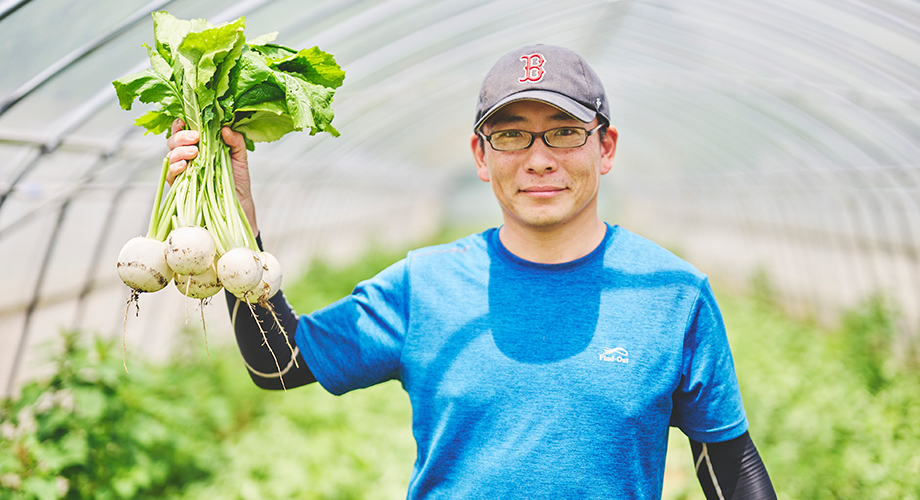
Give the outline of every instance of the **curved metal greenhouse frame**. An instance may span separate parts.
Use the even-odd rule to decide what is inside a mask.
[[[573,0],[566,2],[531,0],[240,0],[233,2],[186,0],[71,2],[67,0],[8,0],[0,3],[0,257],[5,285],[0,293],[0,382],[6,394],[44,369],[46,344],[62,327],[112,335],[122,333],[128,292],[115,273],[115,255],[126,240],[145,231],[165,144],[163,137],[145,136],[132,122],[141,112],[120,110],[111,81],[148,66],[142,43],[152,41],[151,11],[167,10],[179,18],[203,17],[215,24],[246,16],[248,37],[278,30],[280,43],[296,47],[317,46],[335,55],[347,76],[334,101],[339,138],[290,134],[251,153],[254,189],[264,241],[294,277],[314,258],[353,259],[371,242],[399,245],[417,243],[447,224],[475,227],[499,222],[498,210],[487,186],[475,180],[468,144],[479,81],[498,56],[524,43],[541,42],[565,45],[582,53],[605,80],[620,138],[615,168],[602,189],[604,217],[669,246],[724,283],[744,288],[757,273],[765,273],[784,306],[829,322],[873,293],[886,294],[899,309],[900,351],[920,342],[920,3],[888,0]],[[140,315],[127,317],[129,350],[167,356],[172,336],[197,309],[174,292],[142,297]],[[223,306],[207,308],[213,324],[225,324]]]

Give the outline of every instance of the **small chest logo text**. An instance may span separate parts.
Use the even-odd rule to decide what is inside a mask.
[[[600,361],[612,362],[616,362],[621,363],[628,364],[628,353],[625,348],[620,347],[615,348],[605,348],[599,356]]]

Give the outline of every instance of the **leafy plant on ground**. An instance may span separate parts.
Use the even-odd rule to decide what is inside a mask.
[[[897,362],[893,348],[897,333],[895,323],[895,311],[886,297],[881,294],[873,294],[866,299],[864,303],[844,315],[839,340],[842,345],[842,350],[848,357],[854,370],[862,377],[867,388],[872,394],[876,394],[896,376]]]
[[[838,499],[863,498],[901,500],[920,499],[920,406],[916,403],[920,388],[920,373],[908,370],[886,372],[882,368],[893,355],[889,349],[893,314],[878,297],[871,297],[862,305],[846,315],[841,331],[826,331],[813,324],[794,320],[759,301],[730,296],[720,299],[728,326],[743,396],[751,424],[751,432],[782,499]]]
[[[170,377],[175,375],[157,371],[138,363],[130,376],[124,372],[119,349],[111,342],[97,340],[85,347],[77,333],[67,333],[62,336],[62,349],[55,359],[55,373],[50,379],[26,384],[17,399],[4,401],[0,410],[0,472],[3,498],[41,499],[66,498],[124,499],[133,498],[161,498],[177,492],[184,484],[208,477],[221,448],[209,437],[232,425],[224,405],[185,406],[184,401],[190,395]]]

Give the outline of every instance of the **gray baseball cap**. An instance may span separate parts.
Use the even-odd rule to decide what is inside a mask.
[[[522,47],[506,54],[499,59],[486,76],[481,87],[476,112],[474,130],[478,130],[491,115],[506,104],[522,100],[536,100],[552,105],[586,123],[598,116],[608,124],[610,123],[608,102],[602,82],[594,71],[580,55],[566,48],[550,45],[536,44]]]

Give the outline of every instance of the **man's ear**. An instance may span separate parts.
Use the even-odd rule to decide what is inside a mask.
[[[601,147],[602,157],[601,174],[607,174],[612,168],[612,164],[615,154],[618,135],[616,128],[611,125],[607,127],[607,131],[605,135],[601,137]]]
[[[474,132],[471,137],[471,147],[477,170],[477,175],[483,182],[490,182],[490,178],[485,158],[484,142],[478,134]]]

